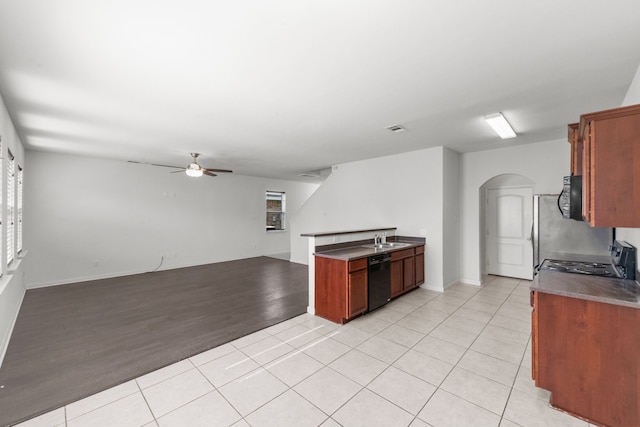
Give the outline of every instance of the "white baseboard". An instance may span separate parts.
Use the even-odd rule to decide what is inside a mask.
[[[28,284],[26,289],[34,289],[55,286],[77,283],[98,280],[128,276],[138,274],[142,274],[150,271],[129,271],[127,272],[111,273],[98,275],[94,275],[82,277],[70,278],[58,281],[44,282]],[[180,266],[175,268],[181,268]]]
[[[1,338],[3,339],[0,342],[1,346],[0,347],[0,366],[1,368],[5,356],[8,349],[9,344],[12,333],[15,327],[20,310],[22,302],[23,302],[26,292],[23,288],[22,294],[15,308],[13,318],[10,327],[8,328],[6,336]]]
[[[424,284],[419,285],[419,287],[425,289],[437,292],[444,292],[444,288],[441,287],[436,285],[431,285],[423,283]]]
[[[471,279],[460,279],[459,282],[470,285],[481,286],[482,286],[482,281],[475,280]]]

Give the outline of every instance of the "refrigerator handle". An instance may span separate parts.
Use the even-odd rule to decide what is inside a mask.
[[[531,243],[533,249],[534,243],[533,245],[534,230],[534,226],[533,221],[531,227],[530,236],[526,239],[529,240]]]

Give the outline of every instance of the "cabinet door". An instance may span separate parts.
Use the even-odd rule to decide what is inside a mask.
[[[391,261],[391,299],[403,293],[404,289],[404,264],[402,258],[401,260]]]
[[[416,248],[415,265],[415,282],[416,286],[424,283],[424,251],[423,253],[424,247]],[[419,249],[423,250],[419,252]]]
[[[537,295],[538,295],[535,291],[531,291],[530,296],[530,302],[532,309],[532,320],[531,324],[532,332],[531,340],[532,346],[532,378],[535,382],[536,385],[538,385],[538,324]]]
[[[640,114],[636,115],[602,120],[591,121],[591,186],[589,190],[590,221],[593,226],[620,227],[640,227],[640,155]]]
[[[338,260],[321,257],[315,257],[315,311],[317,315],[337,323],[344,323],[344,317],[347,310],[346,297],[345,293],[347,286],[347,275],[348,269],[347,262]]]
[[[617,227],[640,228],[640,190],[640,152],[640,105],[636,105],[581,115],[578,138],[583,142],[582,164],[583,188],[583,217],[592,227]]]
[[[579,138],[579,123],[576,123],[568,125],[568,140],[571,145],[571,175],[577,176],[582,175],[582,165],[583,143]]]
[[[593,168],[591,163],[592,157],[592,146],[591,127],[591,123],[586,123],[583,141],[582,163],[583,167],[582,171],[583,175],[582,190],[582,213],[584,220],[590,222],[591,220],[592,172]]]
[[[403,287],[405,291],[415,288],[416,279],[415,281],[415,271],[414,262],[415,258],[414,256],[403,259]]]
[[[616,427],[625,426],[640,426],[640,358],[640,333],[637,328],[628,326],[640,324],[640,310],[636,308],[537,292],[534,296],[534,311],[537,315],[535,327],[537,362],[534,368],[536,372],[536,385],[552,392],[552,406],[576,415],[594,424]]]
[[[368,306],[367,285],[367,269],[351,272],[350,271],[348,278],[348,306],[347,318],[349,319],[366,311]]]

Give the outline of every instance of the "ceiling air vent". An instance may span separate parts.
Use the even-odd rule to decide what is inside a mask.
[[[407,129],[402,126],[397,124],[389,126],[388,126],[387,125],[386,129],[391,131],[395,133],[403,132]]]

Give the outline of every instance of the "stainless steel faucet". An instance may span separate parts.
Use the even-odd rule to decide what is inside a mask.
[[[374,234],[374,245],[376,245],[380,244],[381,240],[380,236],[378,234]]]

